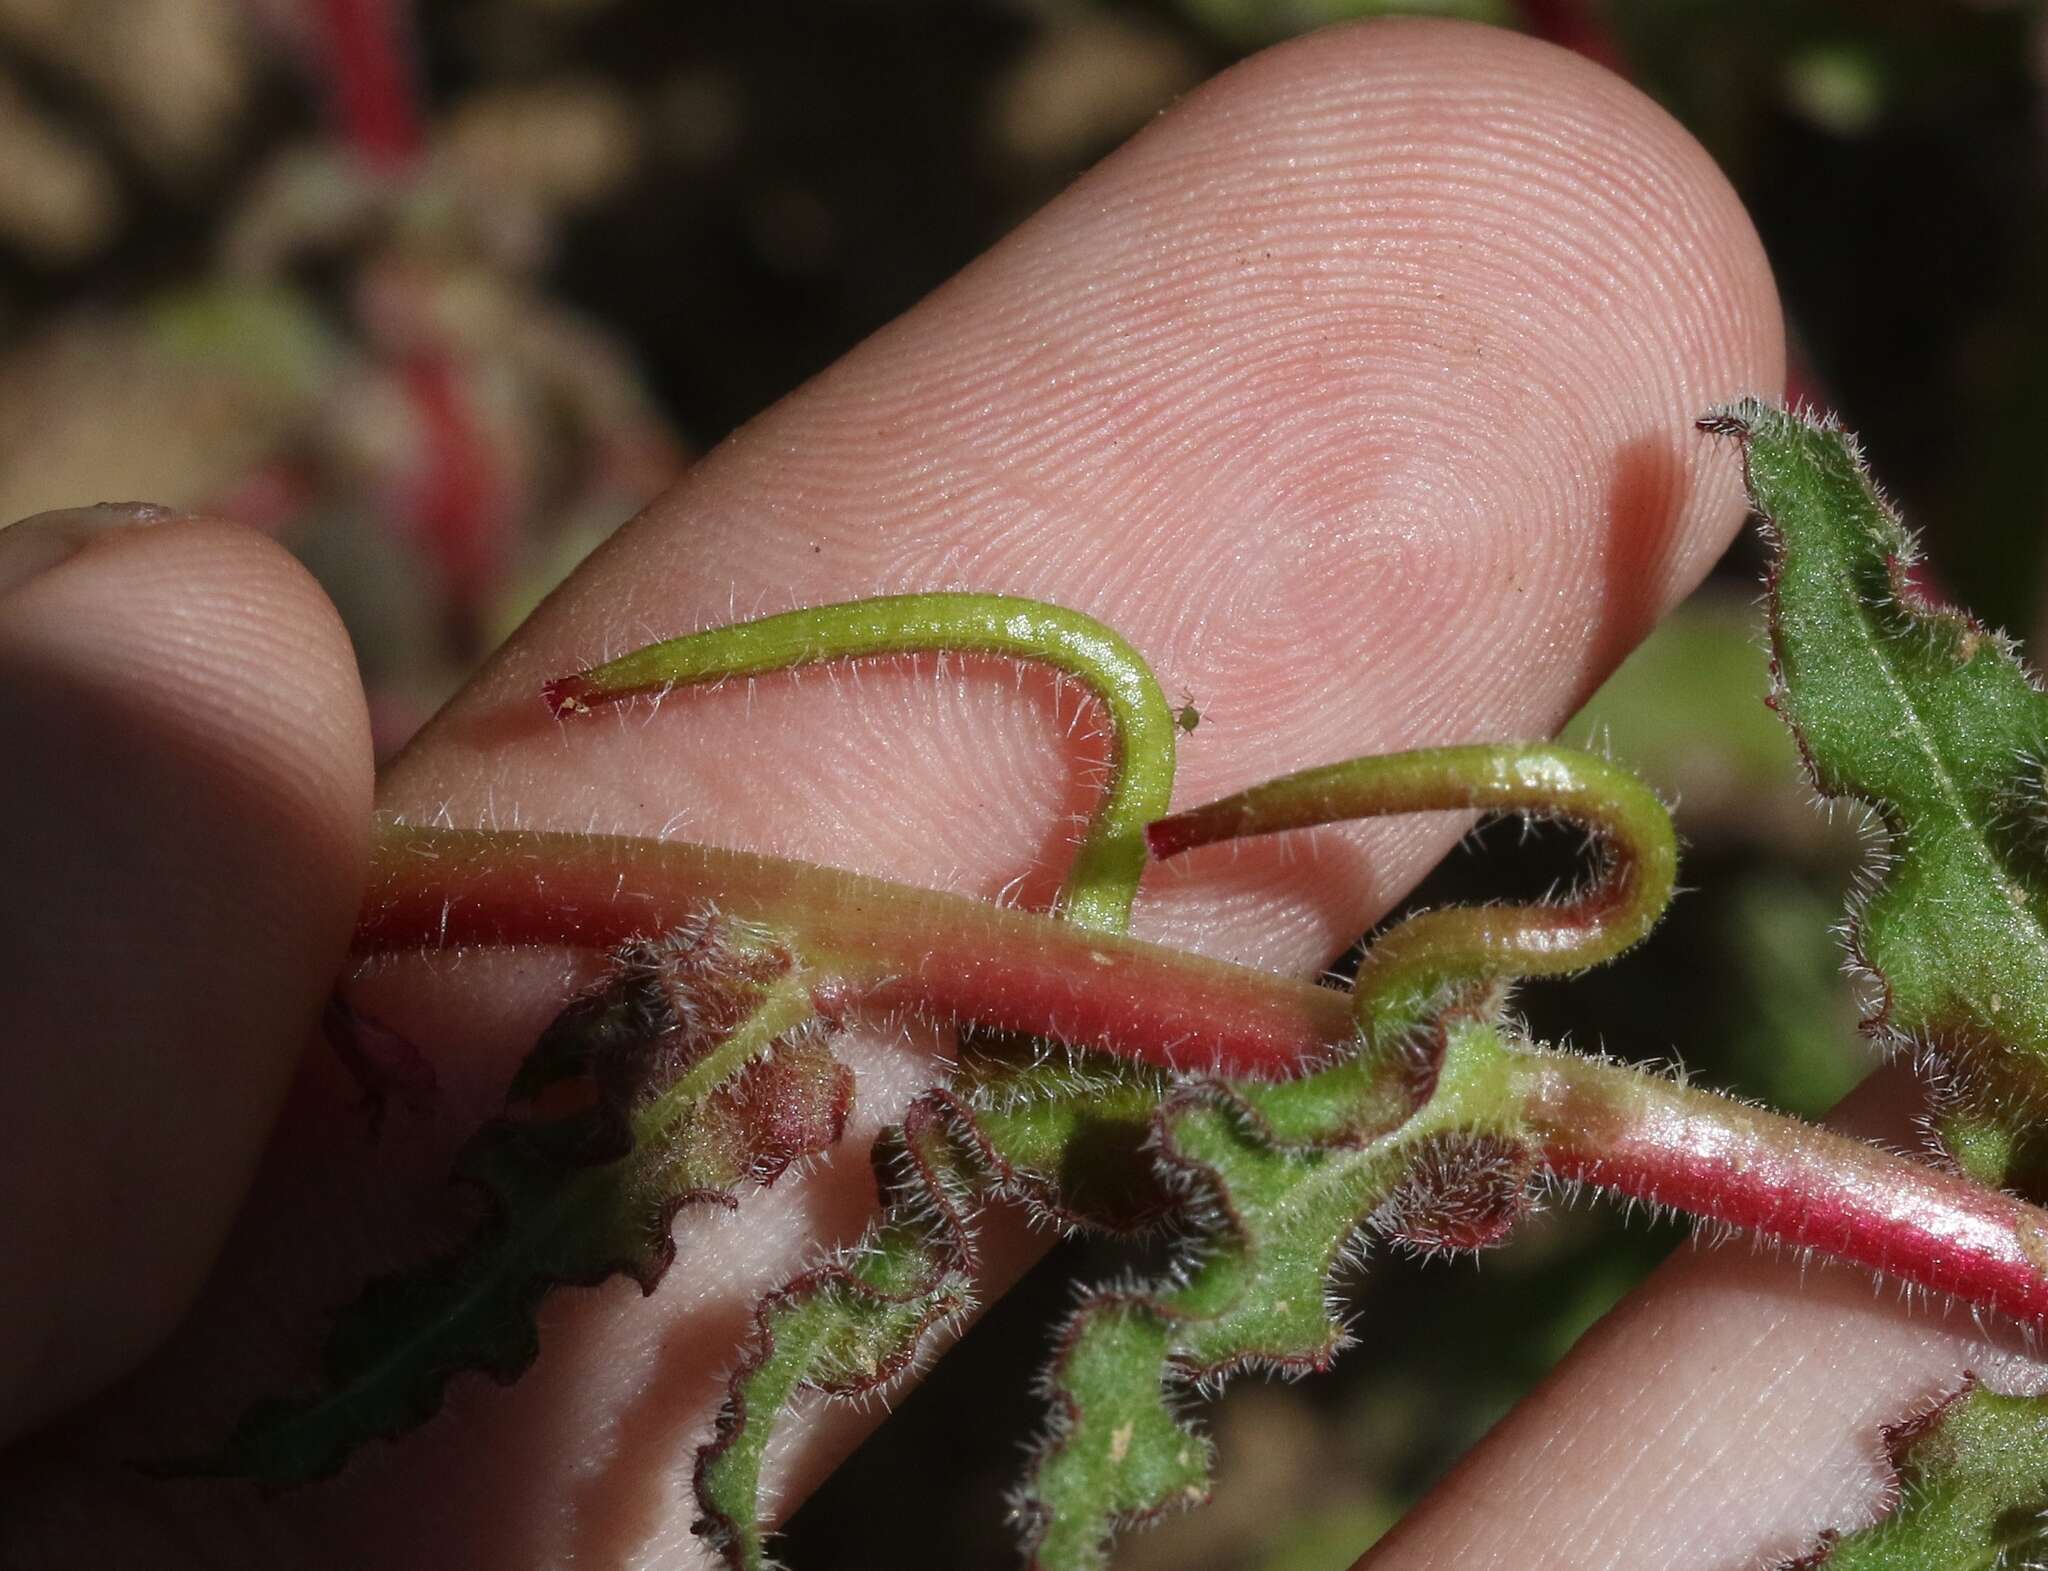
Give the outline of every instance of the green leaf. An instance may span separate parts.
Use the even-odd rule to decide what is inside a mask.
[[[1113,1295],[1094,1299],[1077,1315],[1063,1339],[1048,1379],[1055,1406],[1052,1431],[1041,1452],[1021,1514],[1027,1523],[1033,1565],[1091,1571],[1106,1563],[1111,1534],[1170,1510],[1207,1502],[1213,1454],[1210,1443],[1173,1413],[1161,1377],[1172,1355],[1175,1322],[1141,1296]]]
[[[1513,24],[1512,7],[1503,0],[1180,0],[1180,7],[1193,22],[1228,42],[1249,49],[1330,25],[1370,17],[1400,15],[1453,17],[1502,26]]]
[[[960,1320],[974,1305],[972,1281],[959,1261],[933,1243],[929,1229],[910,1220],[873,1228],[856,1249],[806,1273],[768,1297],[756,1310],[754,1336],[733,1379],[714,1439],[697,1454],[696,1491],[702,1516],[692,1530],[704,1537],[735,1567],[756,1571],[768,1564],[759,1503],[761,1463],[777,1426],[750,1416],[780,1417],[803,1388],[855,1398],[878,1390],[910,1367],[927,1334]]]
[[[960,1197],[974,1185],[960,1137],[962,1110],[941,1092],[915,1102],[903,1126],[878,1140],[874,1158],[883,1199],[882,1216],[852,1248],[838,1252],[767,1296],[755,1310],[753,1333],[732,1376],[713,1439],[698,1452],[694,1483],[701,1516],[693,1528],[737,1571],[759,1571],[768,1564],[760,1490],[761,1464],[779,1422],[802,1389],[855,1398],[880,1390],[912,1366],[927,1335],[964,1317],[973,1308],[973,1249],[968,1216]]]
[[[900,1128],[884,1135],[874,1154],[883,1213],[858,1242],[770,1294],[756,1310],[753,1331],[732,1378],[714,1437],[698,1454],[695,1479],[700,1518],[695,1528],[736,1571],[757,1571],[768,1563],[760,1489],[761,1462],[780,1422],[803,1389],[859,1398],[880,1390],[915,1362],[929,1334],[962,1318],[972,1308],[974,1255],[967,1198],[995,1195],[1024,1202],[1056,1225],[1126,1232],[1157,1220],[1178,1204],[1152,1159],[1156,1112],[1171,1088],[1164,1075],[1127,1065],[1087,1065],[1024,1038],[969,1032],[955,1086],[921,1096]]]
[[[1161,1296],[1180,1321],[1172,1349],[1175,1360],[1205,1378],[1216,1378],[1245,1365],[1305,1370],[1326,1368],[1345,1340],[1343,1321],[1333,1308],[1332,1277],[1354,1253],[1354,1239],[1366,1220],[1390,1197],[1400,1168],[1384,1144],[1303,1152],[1271,1145],[1222,1108],[1199,1106],[1176,1109],[1167,1116],[1167,1156],[1214,1196],[1209,1204],[1221,1225],[1205,1243],[1183,1286]]]
[[[1469,1018],[1439,1026],[1431,1072],[1418,1090],[1414,1062],[1387,1060],[1376,1093],[1356,1057],[1281,1087],[1247,1084],[1187,1089],[1165,1104],[1158,1121],[1160,1159],[1188,1195],[1197,1232],[1168,1278],[1150,1288],[1101,1296],[1079,1314],[1048,1377],[1055,1415],[1022,1502],[1034,1565],[1049,1571],[1093,1571],[1105,1563],[1112,1535],[1131,1524],[1207,1498],[1208,1444],[1175,1413],[1176,1398],[1190,1388],[1210,1388],[1247,1367],[1298,1373],[1324,1370],[1349,1339],[1338,1294],[1341,1276],[1361,1258],[1366,1225],[1427,1252],[1489,1244],[1526,1208],[1530,1159],[1511,1135],[1468,1128],[1459,1121],[1468,1102],[1502,1105],[1489,1088],[1505,1057],[1494,1023]],[[1300,1144],[1316,1121],[1308,1109],[1320,1098],[1322,1142]],[[1283,1106],[1290,1141],[1279,1143],[1269,1110]],[[1384,1122],[1370,1130],[1359,1122],[1360,1107],[1378,1107]]]
[[[1099,1567],[1118,1529],[1206,1498],[1210,1445],[1173,1413],[1174,1392],[1255,1365],[1298,1371],[1325,1367],[1347,1338],[1332,1290],[1367,1219],[1402,1192],[1402,1175],[1431,1167],[1426,1153],[1410,1161],[1383,1138],[1406,1122],[1444,1074],[1438,1060],[1422,1049],[1372,1070],[1365,1058],[1347,1058],[1303,1081],[1179,1087],[1148,1071],[1101,1076],[1056,1054],[1008,1064],[978,1060],[1004,1045],[981,1039],[960,1088],[927,1094],[876,1157],[886,1203],[881,1221],[854,1247],[778,1290],[760,1308],[713,1441],[698,1455],[699,1530],[737,1571],[766,1565],[759,1470],[777,1418],[803,1388],[864,1396],[909,1366],[927,1333],[967,1310],[974,1256],[960,1197],[996,1193],[1024,1198],[1061,1223],[1128,1229],[1173,1203],[1195,1233],[1178,1280],[1141,1292],[1097,1296],[1077,1315],[1048,1379],[1056,1416],[1021,1506],[1036,1564],[1051,1568]],[[1410,1214],[1442,1215],[1447,1192],[1411,1198]]]
[[[1885,1432],[1895,1474],[1896,1502],[1880,1522],[1845,1536],[1829,1535],[1813,1553],[1784,1564],[1779,1571],[1824,1567],[1829,1571],[2018,1571],[2048,1563],[2048,1399],[1992,1393],[1971,1382],[1923,1417]]]
[[[974,1144],[976,1165],[994,1181],[995,1192],[1028,1205],[1056,1226],[1131,1233],[1170,1216],[1178,1204],[1151,1158],[1155,1116],[1171,1087],[1165,1074],[1134,1065],[1093,1062],[1015,1038],[965,1032],[953,1087],[960,1137]]]
[[[752,1571],[766,1562],[759,1465],[779,1421],[800,1389],[868,1395],[912,1363],[930,1331],[964,1314],[971,1304],[973,1252],[962,1197],[993,1193],[1020,1200],[1061,1226],[1090,1225],[1127,1230],[1157,1219],[1172,1207],[1145,1149],[1166,1081],[1154,1071],[1104,1061],[1085,1066],[1067,1050],[1006,1033],[963,1032],[954,1087],[919,1098],[901,1127],[876,1147],[883,1213],[861,1241],[773,1293],[762,1303],[712,1441],[699,1451],[695,1482],[701,1517],[695,1528],[737,1571]],[[937,594],[825,607],[674,641],[588,674],[599,682],[695,679],[701,652],[719,673],[893,648],[958,648],[1048,661],[1087,685],[1104,707],[1116,739],[1117,760],[1060,895],[1061,917],[1081,927],[1122,932],[1146,864],[1144,828],[1168,806],[1174,769],[1176,721],[1143,657],[1106,627],[1060,608],[1010,598]]]
[[[805,982],[772,936],[724,918],[712,917],[659,943],[631,946],[597,988],[565,1009],[519,1070],[514,1100],[574,1092],[572,1106],[548,1116],[500,1118],[483,1127],[458,1156],[457,1174],[487,1192],[493,1213],[465,1247],[444,1259],[373,1282],[338,1318],[324,1351],[320,1392],[254,1407],[215,1456],[163,1471],[249,1477],[273,1486],[298,1484],[333,1472],[366,1440],[397,1436],[434,1415],[450,1377],[470,1369],[509,1383],[539,1354],[536,1309],[557,1285],[591,1285],[623,1273],[651,1293],[674,1259],[670,1223],[680,1206],[696,1202],[731,1204],[742,1185],[771,1183],[791,1162],[837,1141],[852,1095],[851,1073],[831,1058]]]
[[[1945,1131],[1965,1168],[1989,1183],[2014,1181],[2022,1133],[2048,1113],[2048,863],[2044,861],[2042,760],[2048,756],[2048,704],[2004,636],[1931,599],[1915,576],[1915,543],[1876,491],[1852,439],[1834,427],[1749,401],[1709,417],[1702,427],[1741,441],[1752,502],[1765,521],[1776,549],[1769,594],[1778,709],[1791,726],[1817,790],[1872,807],[1888,833],[1886,852],[1850,926],[1852,957],[1875,978],[1880,994],[1866,1027],[1883,1040],[1909,1043],[1938,1057],[1954,1076],[1958,1099]]]

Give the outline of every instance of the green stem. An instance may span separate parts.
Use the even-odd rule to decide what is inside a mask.
[[[1552,744],[1504,744],[1438,748],[1355,759],[1290,775],[1153,824],[1147,834],[1153,853],[1164,858],[1209,843],[1350,819],[1437,810],[1509,811],[1577,823],[1599,839],[1603,851],[1597,878],[1562,902],[1531,905],[1467,907],[1421,913],[1382,935],[1365,957],[1354,992],[1355,1019],[1369,1039],[1400,1034],[1442,1011],[1448,993],[1464,993],[1524,977],[1573,973],[1617,956],[1648,934],[1670,899],[1676,871],[1676,842],[1668,814],[1656,795],[1630,773],[1601,758]]]
[[[1173,779],[1175,723],[1171,709],[1144,659],[1117,633],[1082,613],[1019,597],[958,593],[932,593],[877,598],[795,611],[670,639],[546,685],[545,697],[560,718],[637,694],[832,661],[938,651],[1000,656],[1046,664],[1082,683],[1109,711],[1114,752],[1108,786],[1088,822],[1060,896],[1061,914],[1085,929],[1117,932],[1126,926],[1146,859],[1144,829],[1168,807]]]

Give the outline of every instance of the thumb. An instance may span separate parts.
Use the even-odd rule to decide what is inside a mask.
[[[0,1169],[0,1251],[11,1285],[0,1297],[0,1440],[124,1372],[170,1329],[210,1264],[251,1172],[293,1063],[342,959],[365,869],[372,764],[364,701],[345,633],[319,590],[279,547],[244,530],[141,507],[103,507],[36,517],[0,531],[0,728],[10,760],[0,779],[0,1077],[9,1127]]]

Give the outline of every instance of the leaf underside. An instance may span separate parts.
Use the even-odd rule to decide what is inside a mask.
[[[2032,1571],[2048,1565],[2048,1405],[2036,1398],[1999,1395],[1971,1382],[1923,1416],[1887,1431],[1885,1439],[1894,1474],[1891,1507],[1880,1522],[1846,1535],[1829,1534],[1812,1552],[1779,1567],[1789,1571]]]
[[[1511,1141],[1443,1139],[1409,1123],[1433,1087],[1415,1081],[1412,1063],[1388,1064],[1376,1075],[1354,1058],[1280,1087],[1245,1083],[1185,1087],[1161,1103],[1155,1140],[1159,1162],[1185,1197],[1189,1236],[1163,1279],[1085,1300],[1063,1336],[1048,1379],[1053,1422],[1018,1502],[1033,1565],[1066,1571],[1103,1566],[1116,1532],[1207,1499],[1211,1458],[1208,1443],[1180,1412],[1187,1400],[1248,1369],[1294,1375],[1325,1369],[1349,1340],[1340,1300],[1343,1277],[1362,1261],[1369,1228],[1424,1249],[1473,1247],[1494,1241],[1528,1205],[1527,1158]],[[1428,1049],[1442,1076],[1456,1079],[1464,1062],[1492,1063],[1503,1046],[1497,1021],[1446,1020]],[[1401,1087],[1382,1103],[1384,1123],[1369,1129],[1359,1119],[1374,1077]],[[1422,1194],[1405,1182],[1421,1171],[1443,1180]],[[1483,1228],[1462,1225],[1481,1209],[1489,1219]],[[1273,1133],[1283,1119],[1290,1135],[1283,1145]]]
[[[1446,1059],[1499,1052],[1496,1026],[1472,1020],[1378,1069],[1352,1058],[1287,1084],[1178,1083],[1049,1060],[1026,1044],[982,1041],[978,1054],[1026,1053],[1006,1068],[974,1059],[964,1085],[924,1097],[878,1160],[885,1211],[859,1245],[790,1283],[762,1305],[714,1440],[698,1457],[699,1530],[741,1571],[768,1564],[759,1467],[777,1414],[804,1388],[856,1396],[880,1389],[919,1356],[923,1339],[968,1308],[975,1254],[967,1208],[973,1198],[1001,1194],[1039,1206],[1055,1223],[1122,1229],[1155,1219],[1162,1196],[1183,1239],[1166,1278],[1153,1283],[1089,1296],[1071,1320],[1047,1376],[1051,1425],[1016,1505],[1032,1565],[1062,1570],[1102,1566],[1118,1531],[1207,1499],[1212,1448],[1179,1409],[1244,1368],[1296,1373],[1325,1368],[1348,1339],[1336,1293],[1370,1223],[1428,1250],[1490,1243],[1526,1205],[1527,1159],[1509,1142],[1437,1142],[1439,1160],[1397,1148],[1391,1137],[1429,1096]],[[1107,1179],[1136,1151],[1151,1179],[1137,1188]],[[1402,1179],[1432,1173],[1424,1193]]]

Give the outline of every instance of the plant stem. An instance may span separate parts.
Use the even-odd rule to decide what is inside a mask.
[[[694,844],[560,833],[459,831],[383,824],[354,944],[359,952],[485,944],[563,944],[602,948],[665,931],[709,907],[725,910],[787,933],[815,977],[822,1012],[900,1008],[1094,1048],[1168,1069],[1272,1077],[1287,1076],[1348,1046],[1354,1036],[1345,994],[942,892],[918,890],[813,865]]]
[[[410,62],[410,0],[317,0],[312,15],[326,52],[327,81],[333,112],[347,141],[368,165],[383,172],[400,168],[418,156],[423,139]]]
[[[1088,820],[1060,895],[1060,912],[1076,925],[1101,931],[1123,931],[1147,860],[1145,828],[1167,811],[1173,781],[1176,731],[1172,712],[1142,656],[1114,630],[1080,612],[1016,596],[937,592],[881,597],[808,608],[706,630],[648,646],[586,671],[547,682],[542,694],[558,719],[637,695],[822,663],[907,653],[992,655],[1049,665],[1084,685],[1108,711],[1114,750],[1104,793]]]
[[[1153,853],[1163,859],[1206,844],[1345,820],[1437,810],[1509,812],[1576,823],[1596,838],[1601,850],[1598,876],[1562,902],[1453,907],[1412,916],[1375,941],[1360,967],[1353,1008],[1362,1033],[1399,1037],[1442,1008],[1446,988],[1467,991],[1527,977],[1569,974],[1619,956],[1649,932],[1670,900],[1677,864],[1676,841],[1667,810],[1642,781],[1605,759],[1552,743],[1455,746],[1364,757],[1302,771],[1150,824],[1146,834]]]
[[[1564,1053],[1515,1054],[1525,1117],[1539,1140],[1543,1163],[1557,1176],[1734,1226],[1797,1249],[1810,1249],[2002,1313],[2024,1324],[2048,1327],[2048,1212],[1949,1171],[1816,1126],[1612,1063]]]
[[[1356,1042],[1348,998],[1332,990],[954,896],[785,860],[692,844],[556,833],[460,831],[382,824],[355,944],[360,953],[484,944],[559,944],[605,947],[662,931],[712,906],[782,930],[801,953],[821,1012],[894,1008],[1047,1038],[1174,1070],[1281,1077],[1303,1072]],[[1554,1175],[1739,1227],[1790,1247],[1816,1250],[2038,1326],[2048,1326],[2048,1213],[1949,1171],[1620,1064],[1567,1054],[1507,1049],[1501,1108],[1473,1104],[1464,1117],[1489,1130],[1511,1115]]]

